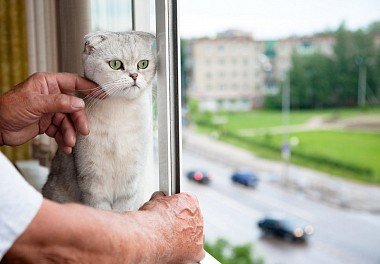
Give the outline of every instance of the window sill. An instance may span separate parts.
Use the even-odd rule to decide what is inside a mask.
[[[212,256],[208,253],[206,252],[205,258],[199,263],[204,264],[222,264],[218,261]]]

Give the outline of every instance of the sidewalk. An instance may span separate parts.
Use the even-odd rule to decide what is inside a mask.
[[[284,176],[285,166],[282,162],[263,159],[256,156],[250,152],[216,140],[208,136],[198,134],[189,128],[183,128],[183,148],[196,153],[236,168],[242,167],[251,169],[260,174],[262,181],[270,181],[282,187],[286,187],[295,192],[301,192],[313,199],[329,203],[333,205],[351,209],[366,211],[374,213],[380,213],[380,187],[353,182],[329,175],[325,173],[294,165],[290,165],[288,169],[288,174],[285,180]]]

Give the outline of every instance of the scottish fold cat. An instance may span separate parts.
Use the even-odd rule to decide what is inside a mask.
[[[88,136],[77,135],[77,142],[72,154],[67,155],[59,150],[52,162],[51,171],[42,192],[45,197],[61,203],[70,202],[79,202],[97,208],[122,212],[137,209],[143,204],[146,197],[147,165],[149,150],[152,146],[151,107],[151,89],[156,70],[156,60],[152,45],[155,39],[153,35],[143,32],[132,31],[123,33],[101,32],[90,34],[85,37],[85,46],[83,54],[83,62],[85,77],[97,83],[101,89],[97,89],[85,98],[90,131]]]

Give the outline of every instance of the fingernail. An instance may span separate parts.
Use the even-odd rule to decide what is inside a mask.
[[[61,150],[64,150],[62,151],[68,155],[72,153],[72,148],[70,147],[65,147]]]
[[[75,97],[72,100],[72,107],[77,108],[84,108],[85,106],[85,104],[83,100],[79,98]]]

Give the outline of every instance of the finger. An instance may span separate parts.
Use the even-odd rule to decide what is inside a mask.
[[[72,148],[68,146],[66,146],[63,140],[63,136],[61,132],[61,131],[58,130],[55,136],[55,139],[60,149],[66,154],[70,154],[72,152]]]
[[[157,191],[153,193],[150,199],[150,200],[155,199],[159,197],[161,197],[166,196],[164,192],[160,191]]]
[[[45,133],[50,137],[54,138],[55,136],[55,135],[59,129],[53,124],[51,124],[47,129]]]
[[[53,120],[53,124],[57,127],[58,127],[62,135],[63,142],[66,146],[71,147],[75,146],[76,138],[76,134],[74,125],[70,119],[66,114],[57,113],[56,115],[55,113]]]
[[[86,106],[83,100],[74,96],[71,96],[63,94],[51,94],[49,95],[40,95],[32,102],[34,110],[41,114],[52,113],[71,113],[76,112],[81,110]]]
[[[77,132],[83,135],[88,135],[89,133],[88,120],[86,112],[84,110],[80,110],[71,114],[71,118],[75,126]]]
[[[48,85],[49,89],[49,91],[54,92],[56,92],[57,86],[60,91],[61,92],[67,94],[72,94],[76,91],[88,91],[97,87],[98,85],[95,83],[76,74],[68,73],[53,73],[49,74],[45,74],[46,81]],[[50,89],[53,89],[53,91],[51,90]]]
[[[39,123],[39,134],[41,134],[45,133],[49,126],[51,125],[52,119],[54,116],[54,114],[52,113],[48,114],[45,114],[40,118]]]
[[[60,127],[63,138],[65,144],[70,147],[74,147],[76,142],[76,131],[73,123],[69,117],[70,116],[65,115],[65,117],[62,122]]]

